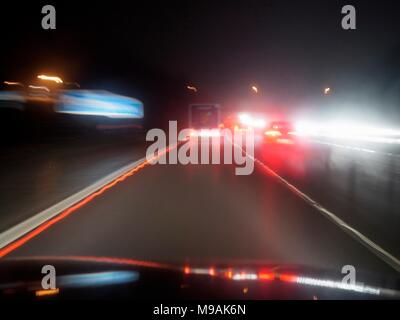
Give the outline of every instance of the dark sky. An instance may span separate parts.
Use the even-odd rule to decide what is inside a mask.
[[[334,0],[304,1],[294,0],[258,1],[133,1],[48,2],[57,8],[57,31],[41,30],[41,8],[45,3],[23,2],[2,3],[1,18],[2,42],[0,76],[4,79],[22,79],[40,72],[54,72],[69,80],[79,81],[89,87],[108,88],[146,98],[163,93],[179,96],[187,82],[198,86],[203,98],[232,102],[247,98],[250,84],[256,84],[262,89],[262,99],[270,103],[293,106],[297,102],[318,99],[324,86],[332,86],[340,99],[371,101],[371,94],[376,100],[387,99],[389,109],[394,112],[399,88],[400,54],[400,1],[338,1]],[[357,9],[357,31],[345,31],[341,29],[341,6],[352,3]]]

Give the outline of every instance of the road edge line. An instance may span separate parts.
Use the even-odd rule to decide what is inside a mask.
[[[50,207],[40,212],[10,228],[0,234],[0,249],[4,248],[15,241],[38,227],[47,221],[53,218],[77,203],[81,201],[121,176],[139,166],[147,161],[146,157],[143,157],[109,174],[90,185],[70,196]]]
[[[249,155],[246,151],[241,148],[250,159],[256,163],[257,163],[267,170],[270,175],[275,178],[283,185],[289,189],[292,193],[299,197],[319,212],[326,218],[332,222],[343,231],[361,244],[383,261],[398,272],[400,273],[400,260],[398,259],[359,231],[349,225],[330,211],[282,177],[273,170],[267,165],[253,156]]]

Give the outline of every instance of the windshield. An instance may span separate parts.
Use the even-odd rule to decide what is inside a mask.
[[[0,14],[1,30],[8,30],[1,38],[0,67],[1,194],[0,201],[0,264],[23,258],[30,271],[29,259],[43,259],[43,266],[57,259],[81,258],[80,263],[93,259],[126,259],[170,266],[190,275],[197,267],[212,276],[245,268],[247,273],[235,275],[238,280],[295,279],[297,284],[310,285],[309,279],[332,279],[351,286],[370,285],[397,290],[400,267],[400,156],[399,35],[398,3],[387,1],[356,2],[350,5],[337,1],[271,1],[251,3],[213,1],[149,4],[132,0],[128,3],[85,5],[74,1],[62,4],[7,4]],[[290,267],[295,278],[283,278],[275,271],[265,274],[262,268],[285,270]]]

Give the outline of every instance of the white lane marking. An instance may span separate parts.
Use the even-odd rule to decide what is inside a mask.
[[[313,207],[331,221],[356,240],[363,245],[382,260],[393,268],[398,272],[400,272],[400,260],[394,256],[374,242],[357,230],[349,225],[330,211],[301,191],[282,177],[261,161],[250,155],[244,150],[240,147],[251,160],[260,165],[266,169],[270,175],[277,179],[280,183],[287,187],[290,191],[302,199],[307,203]]]
[[[120,176],[132,170],[147,160],[145,157],[119,169],[80,191],[49,208],[41,212],[0,234],[0,249],[4,247],[31,231],[75,204],[116,179]],[[250,155],[238,145],[233,144],[238,147],[253,161],[264,167],[268,172],[291,191],[316,209],[331,221],[370,250],[372,252],[400,273],[400,261],[395,257],[358,231],[350,226],[331,212],[283,178],[261,161]]]
[[[399,154],[391,153],[384,152],[370,149],[352,146],[347,145],[343,145],[334,143],[327,142],[319,140],[311,139],[313,140],[309,140],[314,143],[319,144],[336,147],[337,148],[352,150],[356,151],[369,153],[387,156],[390,157],[400,157],[400,155]]]
[[[113,181],[124,174],[132,170],[139,165],[146,161],[146,156],[111,173],[87,187],[67,198],[47,209],[38,213],[24,221],[5,231],[0,234],[0,249],[3,248],[14,241],[20,238],[26,234],[67,209]]]

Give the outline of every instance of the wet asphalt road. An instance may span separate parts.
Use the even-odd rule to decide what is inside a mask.
[[[24,256],[63,256],[68,255],[121,257],[145,260],[184,263],[204,263],[217,264],[222,262],[253,261],[266,263],[295,264],[337,270],[339,275],[343,265],[352,265],[359,269],[381,274],[395,274],[394,270],[334,224],[267,174],[261,166],[256,165],[254,173],[249,176],[235,176],[234,165],[157,165],[146,167],[124,181],[120,183],[10,254],[9,257]],[[144,147],[136,144],[127,157],[123,157],[123,161],[144,156]]]
[[[4,231],[37,213],[46,209],[123,166],[142,157],[145,153],[144,134],[125,134],[104,132],[95,134],[61,136],[53,138],[44,138],[37,142],[20,144],[5,147],[1,146],[0,159],[0,195],[0,232]]]

